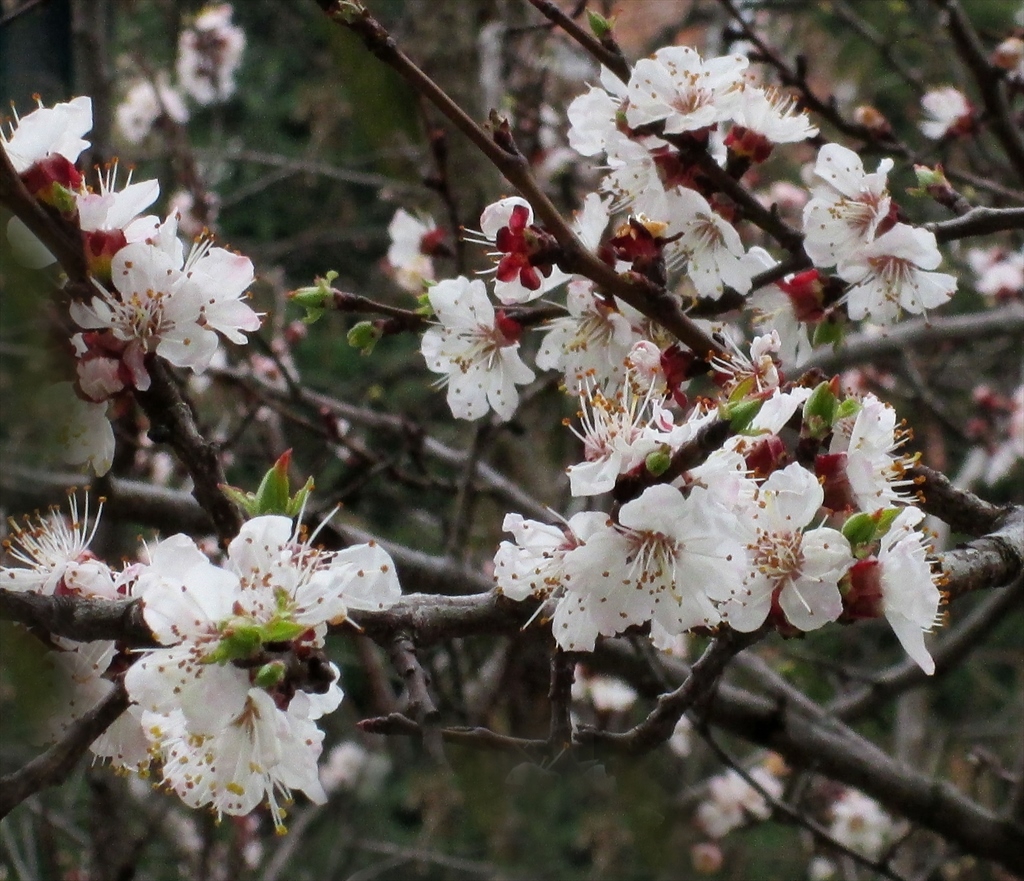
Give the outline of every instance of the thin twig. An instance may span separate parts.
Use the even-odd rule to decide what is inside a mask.
[[[859,865],[894,881],[909,881],[903,876],[898,874],[886,865],[887,861],[873,860],[854,850],[837,840],[823,827],[803,812],[776,798],[770,793],[738,762],[729,755],[717,742],[706,725],[697,727],[699,732],[718,759],[735,772],[762,797],[773,811],[785,815],[789,820],[807,830],[819,841],[854,861]]]
[[[32,794],[46,787],[56,785],[64,781],[87,750],[90,744],[106,730],[129,705],[129,699],[123,685],[119,684],[99,704],[70,725],[64,737],[45,752],[15,772],[0,778],[0,818],[6,817],[11,810]]]
[[[768,631],[764,628],[749,634],[742,634],[729,630],[712,640],[702,656],[693,666],[687,679],[675,690],[659,697],[656,708],[638,725],[624,733],[605,732],[589,727],[580,727],[575,734],[575,742],[594,745],[609,752],[636,755],[651,751],[669,740],[681,716],[711,692],[728,663],[741,651],[761,638]]]

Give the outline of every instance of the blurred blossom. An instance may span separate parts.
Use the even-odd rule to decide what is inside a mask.
[[[847,790],[832,806],[832,815],[833,819],[829,832],[835,840],[870,859],[878,859],[885,845],[887,837],[892,827],[892,820],[874,800],[856,790]]]
[[[721,869],[724,859],[721,849],[715,842],[701,842],[691,847],[691,861],[695,871],[701,874],[712,874],[717,872]]]
[[[752,819],[764,820],[770,816],[771,809],[764,797],[735,770],[731,770],[714,778],[709,783],[710,797],[698,807],[697,820],[704,832],[713,838],[720,838]],[[773,798],[781,797],[783,790],[783,783],[765,768],[759,767],[751,771],[751,777]]]
[[[197,206],[195,196],[187,190],[178,190],[169,198],[167,211],[168,215],[178,214],[178,230],[186,236],[193,237],[199,236],[206,228],[212,228],[219,210],[219,198],[213,193],[203,193],[206,206]],[[204,207],[205,216],[199,211],[199,207]]]
[[[692,730],[693,726],[685,715],[679,719],[669,740],[668,745],[672,752],[681,758],[688,756],[692,750]]]
[[[368,750],[355,741],[345,741],[332,748],[320,769],[320,782],[327,793],[338,791],[355,792],[359,798],[370,798],[379,791],[391,767],[390,760],[384,755]]]
[[[623,681],[613,677],[597,674],[589,675],[583,666],[577,665],[575,678],[572,687],[572,696],[574,700],[581,701],[589,700],[598,713],[620,713],[629,710],[636,701],[638,696],[635,690]]]
[[[1024,249],[1008,253],[1000,247],[987,249],[977,248],[970,249],[966,255],[967,262],[977,276],[976,289],[980,294],[997,302],[1021,298],[1024,294]]]
[[[165,76],[161,74],[157,76],[156,83],[143,79],[136,80],[129,88],[124,98],[115,110],[115,118],[118,129],[125,140],[132,144],[140,144],[147,136],[156,122],[163,116],[180,125],[188,121],[189,113],[179,92],[170,86]]]
[[[245,45],[245,35],[241,28],[231,22],[233,11],[231,4],[225,3],[205,7],[196,18],[191,27],[184,30],[179,37],[178,54],[176,69],[181,88],[200,105],[209,105],[226,101],[236,90],[234,76],[240,64]]]
[[[809,864],[807,874],[808,881],[830,881],[838,877],[838,869],[835,863],[824,857],[819,856],[812,859]]]
[[[920,124],[920,129],[927,138],[937,140],[950,136],[967,134],[974,130],[974,107],[964,94],[954,87],[947,86],[928,91],[921,99],[921,107],[928,116]]]

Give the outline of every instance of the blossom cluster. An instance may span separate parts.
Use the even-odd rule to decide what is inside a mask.
[[[859,399],[836,394],[836,383],[823,383],[815,389],[781,386],[772,354],[778,339],[756,339],[750,356],[719,364],[731,404],[711,408],[700,399],[677,417],[654,392],[659,378],[638,398],[631,373],[617,399],[584,389],[580,432],[587,460],[568,469],[573,495],[594,496],[633,482],[636,488],[613,516],[586,510],[555,526],[509,514],[503,526],[514,538],[502,543],[495,556],[495,584],[510,599],[549,601],[555,640],[566,650],[591,650],[599,636],[613,636],[631,627],[647,627],[656,646],[688,630],[724,626],[750,633],[768,623],[786,634],[815,630],[830,622],[884,616],[908,654],[928,673],[935,669],[922,635],[935,624],[941,597],[928,563],[926,538],[918,528],[925,515],[911,503],[905,471],[912,460],[898,451],[906,438],[891,407],[869,394]],[[668,468],[712,429],[727,435],[725,442],[676,475]]]
[[[351,610],[379,610],[395,604],[401,593],[393,561],[384,549],[372,542],[335,552],[319,548],[284,516],[264,514],[245,523],[221,563],[214,563],[187,535],[173,535],[144,550],[143,560],[115,570],[88,549],[98,525],[72,496],[70,520],[57,510],[13,526],[12,537],[5,543],[13,565],[0,567],[0,584],[11,590],[109,600],[138,597],[146,624],[162,647],[128,654],[111,641],[80,643],[56,637],[55,665],[68,674],[72,689],[65,712],[50,726],[55,736],[104,698],[121,678],[132,702],[128,710],[90,748],[119,768],[144,774],[157,769],[163,785],[192,807],[207,806],[218,814],[243,815],[266,803],[276,826],[283,828],[283,805],[297,789],[320,804],[327,799],[316,766],[324,739],[316,720],[337,708],[343,696],[336,667],[322,653],[328,625],[345,623]]]
[[[751,297],[750,306],[762,329],[780,334],[779,361],[792,370],[811,355],[811,329],[843,308],[850,319],[892,323],[904,313],[923,313],[948,301],[957,288],[953,275],[934,271],[942,260],[933,232],[905,223],[887,184],[893,161],[883,158],[875,172],[866,172],[857,153],[836,144],[824,144],[808,174],[815,182],[808,193],[793,187],[802,206],[802,247],[812,268],[755,289],[754,276],[774,268],[777,261],[760,246],[747,247],[736,223],[743,215],[742,207],[721,193],[721,176],[739,179],[746,169],[765,160],[777,144],[795,144],[819,134],[791,98],[776,89],[758,86],[742,54],[704,59],[692,48],[674,45],[636,63],[627,83],[603,68],[600,83],[569,104],[568,142],[583,157],[605,156],[606,170],[599,192],[586,195],[572,227],[579,242],[621,274],[685,294],[718,301],[727,290]],[[414,293],[424,292],[439,326],[425,335],[423,353],[429,368],[442,375],[454,415],[475,420],[490,411],[507,421],[518,404],[518,388],[537,376],[519,354],[525,331],[518,308],[565,287],[565,314],[544,324],[535,367],[563,372],[570,395],[585,381],[614,385],[623,379],[625,357],[636,343],[646,340],[664,350],[671,344],[643,315],[582,277],[567,273],[559,266],[562,248],[525,199],[510,196],[485,207],[474,242],[489,246],[494,260],[493,305],[484,283],[463,277],[438,281],[433,257],[443,255],[442,234],[432,220],[397,211],[391,224],[388,263],[400,284]]]
[[[124,139],[131,144],[139,144],[147,137],[159,120],[165,118],[177,124],[187,123],[190,115],[186,98],[201,106],[219,104],[228,100],[236,91],[235,76],[240,65],[246,42],[244,31],[232,22],[233,8],[230,3],[217,3],[205,6],[180,33],[175,64],[176,84],[172,85],[167,76],[162,72],[151,78],[140,78],[131,83],[115,113],[118,130]]]
[[[0,133],[3,148],[30,193],[79,229],[93,293],[71,300],[68,317],[79,330],[69,340],[75,356],[76,378],[73,384],[61,384],[54,394],[61,400],[59,433],[68,462],[88,465],[99,475],[110,469],[115,439],[106,415],[108,402],[127,389],[148,390],[151,359],[157,355],[175,366],[201,372],[210,365],[222,336],[235,343],[245,343],[245,333],[259,329],[260,317],[244,299],[255,277],[251,260],[214,244],[208,234],[196,238],[187,253],[178,233],[178,219],[175,213],[164,219],[142,213],[160,197],[156,179],[118,185],[116,164],[101,172],[92,187],[74,164],[89,144],[84,137],[92,127],[92,105],[87,97],[49,107],[42,106],[15,122],[8,134]],[[43,268],[54,259],[18,218],[11,219],[7,231],[17,254],[29,265]]]

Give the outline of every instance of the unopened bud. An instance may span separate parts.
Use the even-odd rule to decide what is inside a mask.
[[[239,488],[226,485],[220,485],[221,491],[250,516],[273,514],[296,517],[302,509],[314,485],[312,477],[308,478],[306,482],[294,495],[290,494],[290,480],[288,472],[290,467],[291,453],[290,449],[282,454],[264,476],[256,492],[247,492]]]
[[[874,106],[865,104],[857,106],[853,113],[853,118],[856,123],[866,128],[877,138],[886,138],[891,136],[893,132],[891,125],[885,116]]]
[[[804,404],[803,411],[803,421],[806,435],[822,440],[831,430],[838,407],[838,401],[829,382],[822,382],[812,392]]]
[[[334,292],[331,286],[339,274],[331,269],[322,277],[315,278],[315,285],[298,289],[289,293],[289,299],[306,309],[307,315],[302,319],[307,323],[312,323],[319,319],[328,308],[334,297]]]
[[[587,12],[588,22],[592,32],[599,40],[603,40],[610,36],[613,28],[613,21],[608,19],[597,13],[588,9]]]
[[[348,331],[347,340],[349,345],[360,350],[360,354],[365,355],[371,354],[377,342],[383,334],[381,330],[375,323],[368,321],[361,321],[356,324]]]
[[[994,66],[1009,71],[1017,70],[1024,62],[1024,39],[1015,36],[1006,39],[996,47],[990,58],[990,63]]]
[[[278,660],[261,666],[255,675],[254,684],[258,687],[265,689],[273,688],[283,680],[287,672],[286,664],[282,661]]]

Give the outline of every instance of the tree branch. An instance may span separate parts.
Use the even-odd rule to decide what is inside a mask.
[[[1024,229],[1024,208],[1017,207],[1003,208],[994,208],[979,206],[972,209],[958,217],[949,220],[924,224],[922,227],[933,232],[938,242],[945,242],[973,236],[984,235],[1002,231]]]
[[[119,684],[99,704],[74,722],[60,741],[16,772],[0,778],[0,818],[5,817],[15,807],[31,795],[46,787],[58,784],[65,780],[93,741],[103,733],[121,714],[129,706],[129,699],[123,685]]]
[[[655,287],[619,274],[587,249],[531,174],[528,161],[505,136],[501,145],[469,116],[428,76],[403,53],[387,31],[358,0],[317,0],[318,5],[332,20],[356,34],[371,53],[394,70],[417,91],[433,103],[494,165],[528,202],[564,251],[557,264],[566,271],[582,275],[592,280],[604,291],[619,297],[665,327],[696,354],[702,358],[710,353],[721,354],[721,347],[713,338],[686,316],[676,298]]]
[[[922,318],[906,321],[885,330],[883,335],[863,332],[849,336],[838,351],[826,348],[817,351],[801,366],[804,370],[818,368],[828,373],[861,363],[879,360],[885,356],[901,354],[906,348],[933,345],[940,342],[976,339],[990,339],[995,336],[1019,337],[1024,331],[1024,304],[1014,303],[1009,305],[983,312],[939,318]]]
[[[672,692],[660,695],[656,707],[644,721],[625,733],[605,732],[586,726],[578,728],[575,739],[577,743],[592,744],[605,751],[629,755],[638,755],[654,749],[668,741],[681,717],[698,702],[710,694],[728,663],[741,651],[761,638],[767,631],[763,628],[752,633],[742,634],[729,630],[714,638],[701,657],[693,666],[686,680]]]
[[[1013,119],[1001,77],[1001,72],[990,64],[985,50],[975,29],[958,0],[932,0],[939,8],[945,10],[948,17],[947,27],[960,56],[974,77],[988,115],[988,120],[994,134],[1001,144],[1018,175],[1024,179],[1024,135]]]

